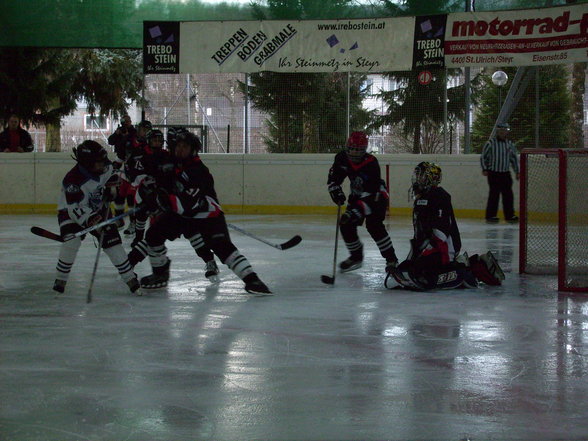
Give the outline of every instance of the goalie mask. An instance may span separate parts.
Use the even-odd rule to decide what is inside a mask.
[[[441,169],[437,164],[429,162],[421,162],[414,169],[412,177],[412,185],[410,191],[413,198],[415,198],[419,195],[426,194],[431,188],[439,185],[442,178],[442,173]]]
[[[352,132],[347,142],[347,155],[351,162],[358,163],[362,161],[366,153],[368,144],[368,139],[367,135],[363,132],[358,131],[356,132]]]
[[[86,140],[73,149],[74,158],[78,163],[80,165],[88,171],[95,174],[102,174],[106,165],[110,163],[105,149],[98,143],[92,140]]]

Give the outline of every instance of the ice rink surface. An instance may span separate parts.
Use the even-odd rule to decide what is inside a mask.
[[[228,216],[227,221],[277,244],[299,233],[304,239],[299,246],[283,252],[232,231],[233,241],[276,295],[262,298],[245,295],[242,282],[221,264],[221,284],[211,285],[204,277],[203,265],[185,239],[169,243],[171,278],[169,288],[132,297],[105,255],[101,257],[92,304],[84,302],[96,253],[91,237],[84,240],[65,293],[57,298],[51,290],[59,244],[30,234],[32,224],[58,231],[54,216],[0,216],[0,440],[30,441],[109,440],[116,441],[275,440],[588,440],[588,385],[587,372],[588,304],[581,298],[557,297],[555,277],[518,275],[518,226],[460,220],[464,250],[471,254],[493,250],[508,276],[503,286],[453,291],[417,293],[384,288],[384,262],[364,228],[360,229],[366,252],[364,267],[352,273],[338,274],[334,287],[322,284],[319,276],[332,274],[335,216]],[[386,220],[399,257],[406,255],[412,230],[409,217]],[[135,268],[141,277],[151,272],[147,261]],[[348,256],[340,241],[339,261]]]

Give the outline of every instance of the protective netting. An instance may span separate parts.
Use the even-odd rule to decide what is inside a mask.
[[[521,229],[522,238],[521,261],[524,272],[534,274],[559,274],[560,289],[571,288],[588,288],[588,201],[585,190],[586,172],[588,165],[588,151],[551,149],[553,150],[523,151],[523,161],[526,160],[521,183],[522,221],[525,222]],[[563,263],[563,272],[557,271],[560,259]]]
[[[566,212],[565,257],[565,285],[569,287],[582,288],[588,288],[588,199],[586,195],[586,188],[588,164],[588,151],[581,153],[568,152],[565,156],[567,162],[566,199]]]
[[[143,21],[240,20],[254,20],[259,18],[256,14],[256,8],[271,16],[266,10],[267,5],[264,1],[238,2],[187,0],[178,1],[162,0],[22,0],[2,3],[2,13],[0,17],[0,46],[74,47],[119,48],[142,48]],[[341,19],[371,17],[388,17],[392,15],[439,14],[466,10],[464,1],[407,1],[403,8],[399,2],[354,2],[336,1],[316,2],[315,8],[310,1],[304,8],[304,17],[300,16],[299,2],[293,2],[287,19]],[[486,11],[565,5],[565,0],[548,1],[544,0],[487,0],[483,2],[473,2],[476,11]],[[288,12],[288,2],[284,2],[284,9]]]

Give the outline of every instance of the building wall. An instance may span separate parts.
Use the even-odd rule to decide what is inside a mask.
[[[231,154],[205,154],[201,157],[214,176],[216,188],[222,205],[228,213],[298,213],[302,214],[335,212],[326,188],[327,175],[334,156],[330,154],[265,154],[253,155]],[[443,171],[442,186],[452,194],[454,207],[461,216],[482,218],[488,190],[485,179],[481,174],[478,155],[400,155],[378,155],[382,177],[390,183],[391,213],[408,214],[412,203],[408,197],[412,171],[418,162],[426,160],[438,162]],[[0,213],[54,212],[59,195],[61,178],[75,164],[68,153],[25,153],[0,156]],[[344,190],[348,194],[348,180],[344,185]],[[518,184],[513,190],[518,194]]]

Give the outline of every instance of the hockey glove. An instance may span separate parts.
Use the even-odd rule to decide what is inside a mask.
[[[344,204],[346,200],[346,197],[340,187],[336,187],[329,191],[331,198],[335,204],[340,206]]]
[[[156,201],[158,206],[160,210],[167,211],[171,209],[169,194],[166,190],[160,187],[158,187],[156,191]]]
[[[94,214],[90,216],[86,222],[86,225],[89,227],[93,226],[97,224],[103,220],[103,217],[99,214]]]
[[[145,183],[139,187],[138,191],[142,202],[145,206],[149,212],[154,212],[158,210],[159,206],[157,198],[158,188],[153,184],[149,183]]]
[[[363,217],[362,213],[357,209],[351,209],[353,210],[348,210],[342,215],[340,219],[340,224],[342,225],[353,224],[361,224]]]

